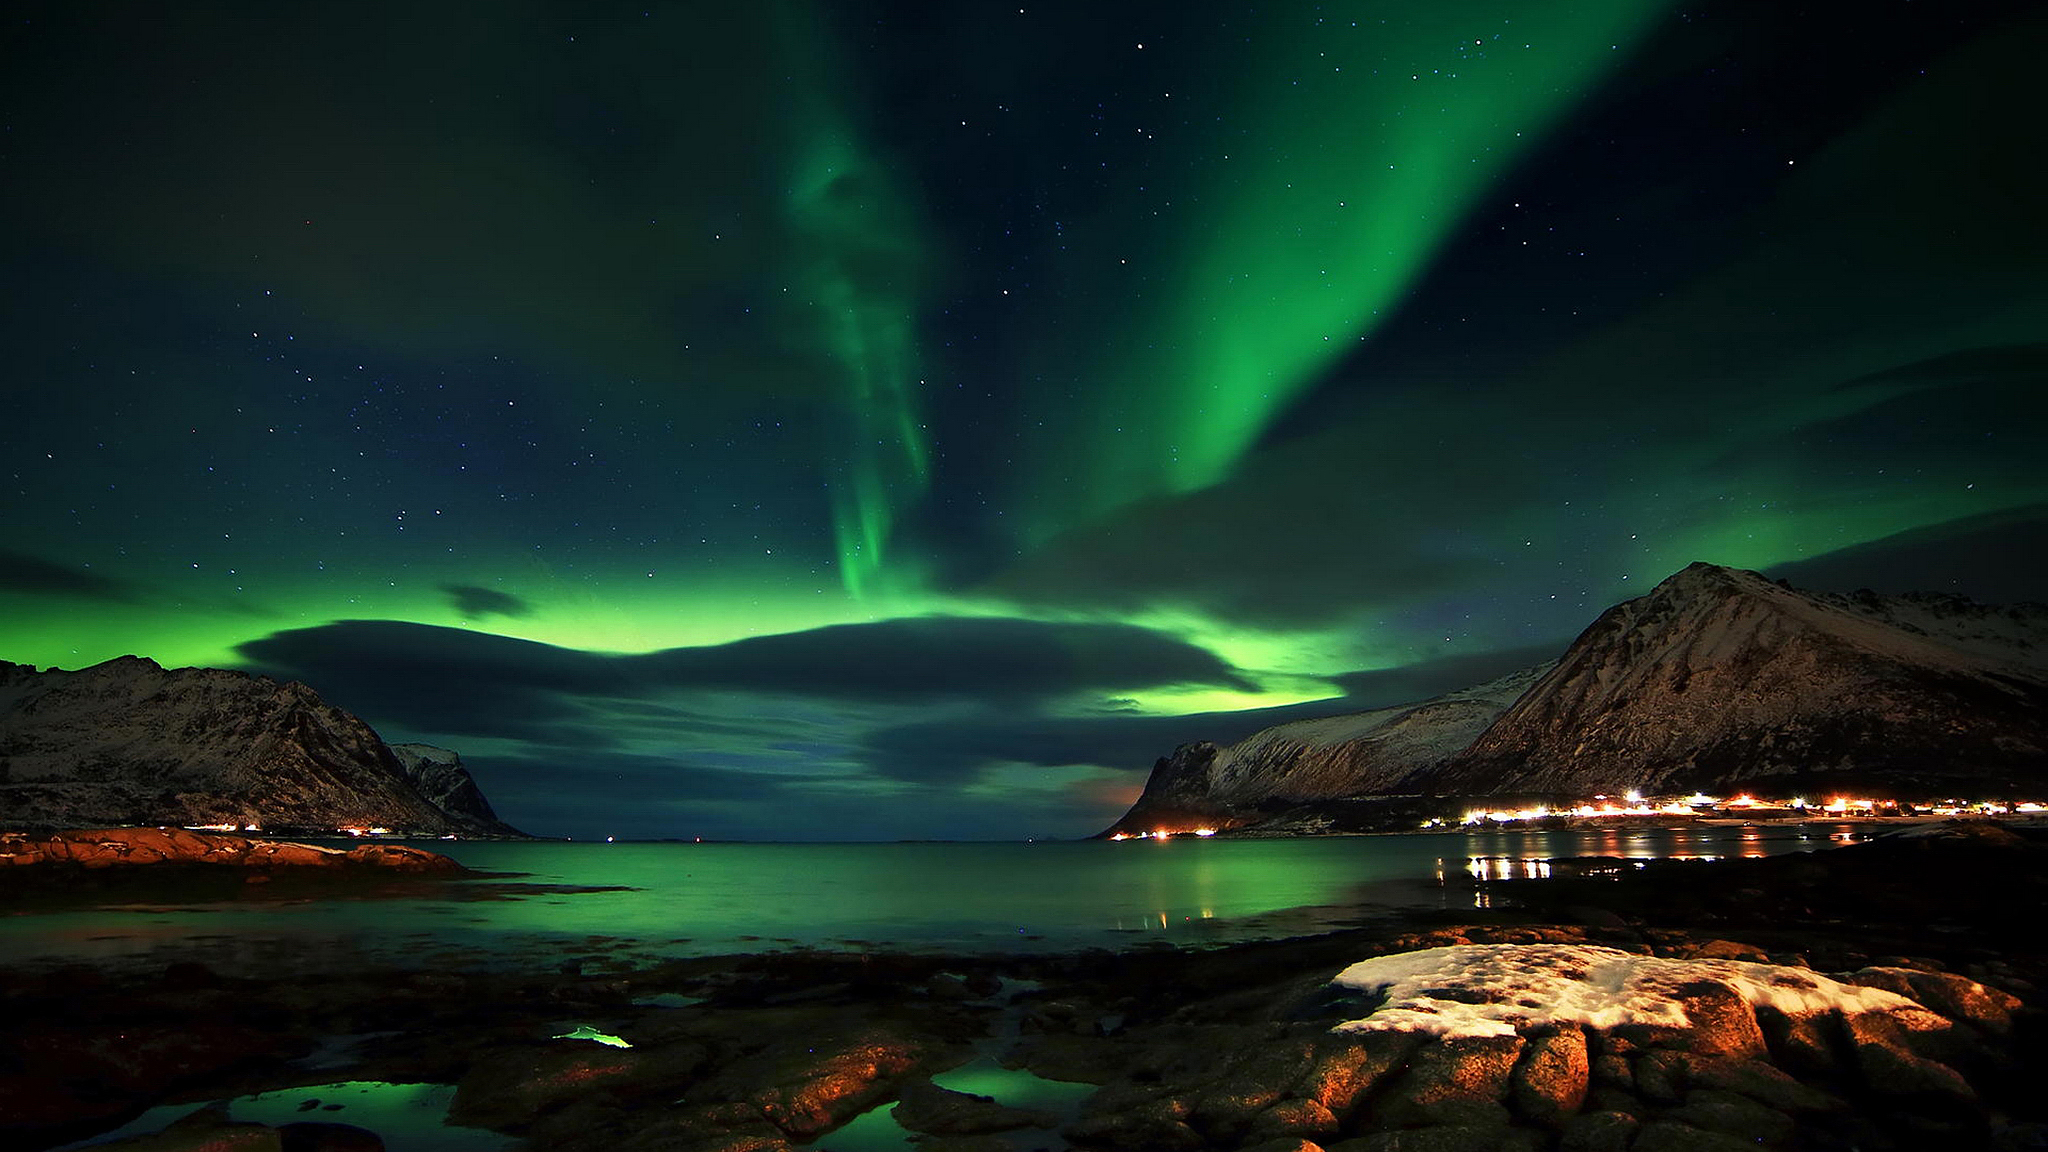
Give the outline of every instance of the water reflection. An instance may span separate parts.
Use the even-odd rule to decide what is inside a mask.
[[[1552,861],[1546,858],[1529,857],[1523,858],[1483,856],[1469,858],[1466,871],[1477,880],[1488,881],[1518,879],[1549,879],[1553,873]]]
[[[1555,875],[1558,860],[1587,871],[1591,860],[1754,856],[1831,847],[1861,838],[1853,825],[1760,823],[1661,828],[1475,828],[1453,833],[1263,840],[1181,837],[1140,848],[1113,843],[767,845],[458,843],[441,846],[473,869],[527,875],[518,886],[492,880],[489,899],[464,897],[465,881],[427,895],[371,901],[164,903],[39,912],[0,917],[0,963],[127,960],[152,966],[193,958],[229,972],[321,963],[340,971],[432,952],[478,966],[576,958],[595,967],[676,956],[758,951],[773,947],[930,947],[972,951],[1055,951],[1146,942],[1207,943],[1303,934],[1355,924],[1374,910],[1461,901],[1482,881]]]

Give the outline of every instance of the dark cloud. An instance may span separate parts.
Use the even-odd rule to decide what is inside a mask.
[[[1182,684],[1205,684],[1254,689],[1214,654],[1163,634],[1131,625],[1042,623],[1012,619],[932,617],[852,625],[632,656],[600,654],[453,628],[388,621],[355,620],[280,632],[238,646],[251,670],[303,681],[373,720],[394,720],[424,731],[511,735],[589,716],[591,701],[681,690],[744,691],[870,703],[971,699],[1006,701],[1044,700],[1076,692],[1114,691]]]
[[[1356,701],[1340,698],[1270,708],[1170,716],[1122,714],[1077,717],[1038,715],[1021,717],[982,711],[939,720],[922,721],[879,728],[865,736],[860,754],[872,771],[889,778],[936,783],[965,783],[978,778],[990,766],[1011,763],[1050,767],[1085,765],[1142,773],[1180,744],[1204,740],[1226,745],[1272,725],[1360,711]]]
[[[2037,504],[1917,529],[1811,559],[1770,567],[1766,574],[1804,588],[1842,592],[1865,588],[1885,593],[1928,591],[1965,595],[1986,603],[2048,602],[2048,504]]]
[[[672,686],[711,687],[877,701],[911,701],[930,698],[1046,698],[1075,692],[1118,691],[1178,684],[1203,684],[1257,690],[1215,654],[1157,631],[1124,624],[1046,623],[1018,619],[933,616],[819,628],[803,632],[753,638],[714,647],[675,649],[638,658],[656,681]]]
[[[521,597],[501,591],[472,585],[446,584],[440,586],[442,591],[448,595],[454,608],[465,617],[482,618],[494,615],[512,618],[526,617],[532,614],[532,606]]]
[[[0,550],[0,591],[57,596],[117,603],[134,603],[143,599],[139,589],[128,581],[101,576],[86,569],[66,566],[24,553]]]
[[[1560,637],[1555,643],[1441,658],[1388,669],[1346,673],[1327,678],[1342,686],[1355,709],[1376,708],[1416,702],[1487,683],[1518,671],[1555,661],[1570,643],[1570,636]]]
[[[1170,716],[1123,714],[1084,716],[1017,715],[984,711],[877,728],[865,737],[859,754],[874,773],[894,779],[957,784],[975,779],[993,765],[1009,763],[1050,767],[1090,765],[1133,773],[1145,771],[1180,744],[1202,740],[1227,745],[1275,725],[1414,703],[1484,683],[1555,659],[1569,642],[1565,637],[1552,644],[1438,659],[1400,667],[1330,677],[1348,692],[1342,697],[1267,708]]]
[[[1494,562],[1465,532],[1419,522],[1436,501],[1391,508],[1381,494],[1401,457],[1413,453],[1415,468],[1426,468],[1432,452],[1417,446],[1391,448],[1365,464],[1353,443],[1304,446],[1294,456],[1252,469],[1228,482],[1185,497],[1141,502],[1098,524],[1064,533],[1032,557],[974,590],[1024,603],[1136,611],[1165,602],[1194,606],[1225,619],[1256,625],[1294,627],[1324,624],[1417,588],[1463,588],[1493,572]],[[1478,497],[1492,471],[1477,463],[1444,483]],[[1502,476],[1501,490],[1516,486]]]

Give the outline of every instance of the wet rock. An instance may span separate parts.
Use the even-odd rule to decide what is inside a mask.
[[[1009,1067],[1022,1067],[1043,1078],[1075,1083],[1107,1084],[1123,1073],[1127,1060],[1127,1046],[1098,1037],[1055,1034],[1027,1038],[1008,1053],[1002,1062]]]
[[[1281,1137],[1240,1148],[1240,1152],[1325,1152],[1324,1147],[1316,1142],[1296,1137]]]
[[[159,1097],[179,1087],[239,1068],[258,1066],[301,1053],[302,1048],[287,1037],[233,1024],[202,1019],[170,1024],[45,1025],[21,1030],[9,1040],[0,1040],[0,1052],[9,1053],[24,1069],[33,1069],[37,1076],[89,1086],[97,1096],[112,1093]]]
[[[1634,1086],[1633,1070],[1624,1056],[1612,1053],[1604,1053],[1589,1059],[1589,1080],[1594,1084],[1630,1089]]]
[[[1062,1130],[1062,1135],[1075,1144],[1124,1152],[1191,1152],[1206,1146],[1205,1139],[1184,1121],[1188,1113],[1185,1105],[1173,1100],[1155,1100],[1126,1110],[1087,1115]]]
[[[231,1124],[204,1131],[169,1131],[94,1145],[95,1151],[116,1152],[285,1152],[278,1130],[259,1124]]]
[[[450,1120],[463,1125],[517,1131],[532,1125],[540,1116],[593,1092],[634,1094],[654,1089],[678,1089],[706,1065],[708,1054],[702,1046],[688,1042],[654,1049],[613,1049],[597,1045],[564,1041],[545,1047],[502,1050],[486,1054],[460,1079],[450,1110]]]
[[[1441,1125],[1429,1127],[1371,1133],[1364,1137],[1327,1146],[1327,1152],[1539,1152],[1545,1146],[1542,1137],[1533,1132],[1480,1125]]]
[[[743,1103],[667,1109],[657,1112],[636,1109],[625,1116],[631,1128],[615,1136],[587,1123],[579,1129],[560,1124],[561,1134],[545,1129],[536,1132],[528,1143],[555,1152],[564,1149],[588,1149],[592,1152],[674,1152],[683,1148],[695,1152],[787,1152],[790,1148],[786,1135],[762,1117],[758,1110]],[[575,1118],[567,1110],[550,1118],[567,1122]]]
[[[1951,1067],[1914,1053],[1911,1035],[1890,1013],[1866,1012],[1845,1016],[1844,1023],[1854,1048],[1856,1066],[1868,1086],[1881,1096],[1893,1098],[1927,1098],[1974,1107],[1978,1096],[1965,1079]]]
[[[1950,1019],[1964,1022],[1992,1036],[2008,1036],[2012,1028],[2012,1014],[2022,1005],[2017,998],[1964,977],[1949,973],[1900,967],[1870,967],[1847,976],[1848,982],[1882,988],[1910,998]]]
[[[754,1104],[767,1119],[792,1137],[803,1139],[834,1128],[893,1095],[897,1084],[921,1064],[928,1046],[914,1039],[881,1029],[799,1047],[789,1041],[761,1054],[725,1066],[711,1081],[691,1088],[687,1099],[744,1099]]]
[[[264,1125],[230,1121],[223,1106],[202,1107],[172,1123],[161,1132],[108,1142],[93,1147],[111,1152],[285,1152],[279,1131]]]
[[[1755,1140],[1705,1130],[1675,1121],[1659,1120],[1644,1125],[1631,1146],[1632,1152],[1754,1152],[1758,1145]]]
[[[1618,1113],[1637,1118],[1647,1115],[1652,1109],[1643,1101],[1627,1090],[1601,1085],[1592,1088],[1583,1107],[1585,1111]]]
[[[1550,1033],[1530,1035],[1521,1058],[1510,1076],[1510,1104],[1517,1114],[1541,1124],[1557,1126],[1582,1106],[1590,1086],[1590,1065],[1585,1034],[1577,1028],[1564,1028]]]
[[[1659,1049],[1646,1052],[1638,1056],[1631,1065],[1633,1072],[1636,1093],[1645,1100],[1660,1104],[1677,1104],[1682,1096],[1683,1055],[1677,1052]]]
[[[964,979],[951,973],[937,973],[926,983],[925,993],[934,999],[955,1002],[969,1001],[978,998],[978,994],[971,990]]]
[[[1559,1152],[1625,1152],[1640,1125],[1635,1115],[1619,1111],[1591,1111],[1571,1118],[1565,1125],[1560,1137]]]
[[[34,1146],[66,1142],[117,1127],[142,1107],[141,1100],[43,1076],[0,1074],[0,1148],[16,1144]]]
[[[1767,1006],[1758,1006],[1755,1011],[1769,1050],[1778,1062],[1799,1072],[1811,1074],[1829,1074],[1841,1067],[1835,1038],[1840,1032],[1839,1020],[1833,1016],[1789,1014]]]
[[[385,1152],[385,1143],[377,1133],[353,1125],[319,1122],[297,1122],[282,1126],[278,1131],[283,1152]]]
[[[1761,948],[1724,939],[1714,939],[1685,948],[1679,953],[1687,959],[1719,959],[1761,962],[1767,962],[1769,957]]]
[[[1235,1144],[1245,1138],[1253,1121],[1266,1108],[1277,1102],[1277,1098],[1262,1091],[1250,1093],[1226,1087],[1220,1087],[1199,1092],[1191,1099],[1188,1123],[1216,1143]]]
[[[1689,1051],[1705,1054],[1750,1057],[1764,1055],[1767,1047],[1755,1014],[1746,998],[1727,985],[1715,980],[1701,980],[1679,985],[1674,996],[1685,1012],[1689,1023],[1682,1044]]]
[[[900,1126],[915,1132],[950,1136],[986,1134],[1030,1127],[1050,1127],[1056,1120],[1047,1114],[1005,1106],[988,1097],[951,1091],[924,1080],[905,1085],[891,1114]]]
[[[1694,1089],[1687,1092],[1683,1105],[1667,1113],[1662,1118],[1687,1124],[1704,1130],[1768,1142],[1779,1142],[1790,1138],[1796,1127],[1791,1117],[1737,1094],[1715,1089]]]
[[[1508,1125],[1508,1113],[1502,1102],[1508,1094],[1510,1076],[1525,1041],[1517,1036],[1452,1037],[1423,1045],[1412,1054],[1407,1069],[1373,1106],[1370,1122],[1373,1127],[1417,1127],[1425,1125],[1461,1125],[1499,1128]]]
[[[1341,1119],[1349,1117],[1370,1092],[1390,1074],[1404,1067],[1424,1039],[1412,1034],[1387,1032],[1356,1035],[1346,1038],[1347,1042],[1322,1053],[1295,1087],[1296,1092],[1321,1103]]]
[[[1313,1100],[1296,1098],[1280,1101],[1256,1116],[1250,1123],[1248,1139],[1259,1140],[1287,1137],[1321,1140],[1335,1136],[1339,1128],[1338,1120],[1327,1108]]]
[[[1684,1062],[1685,1081],[1694,1087],[1736,1093],[1780,1112],[1793,1113],[1834,1111],[1844,1107],[1843,1101],[1797,1080],[1772,1064],[1759,1060],[1693,1057]]]

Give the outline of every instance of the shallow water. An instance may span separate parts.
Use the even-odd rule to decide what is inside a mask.
[[[160,963],[194,957],[231,971],[288,964],[297,971],[395,961],[504,966],[573,956],[596,969],[669,957],[799,948],[952,950],[984,953],[1220,943],[1300,934],[1353,924],[1399,906],[1474,906],[1466,878],[1541,874],[1549,858],[1592,854],[1639,858],[1753,856],[1834,846],[1860,834],[1852,825],[1814,825],[1621,830],[1506,830],[1318,839],[1015,843],[779,844],[438,842],[428,845],[482,871],[522,874],[510,889],[501,881],[458,881],[399,898],[282,900],[262,896],[207,903],[132,903],[0,917],[0,961],[18,965],[75,961]],[[593,886],[625,886],[620,891],[574,891]]]
[[[429,1152],[511,1152],[524,1144],[521,1140],[490,1131],[446,1125],[445,1116],[455,1090],[453,1085],[397,1084],[372,1081],[349,1081],[268,1092],[218,1102],[232,1121],[260,1123],[277,1127],[297,1122],[343,1123],[378,1133],[391,1149]],[[60,1152],[99,1144],[115,1139],[157,1132],[207,1105],[189,1103],[151,1108],[123,1127],[54,1150]]]

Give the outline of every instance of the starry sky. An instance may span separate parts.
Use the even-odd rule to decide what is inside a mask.
[[[0,659],[73,669],[126,653],[303,680],[386,735],[458,748],[505,818],[542,835],[821,839],[1083,836],[1113,821],[1174,744],[1430,696],[1549,659],[1600,612],[1697,559],[1764,570],[1803,585],[2048,600],[2048,142],[2038,89],[2048,13],[2020,1],[1331,3],[503,3],[16,3],[0,38],[0,398]]]

